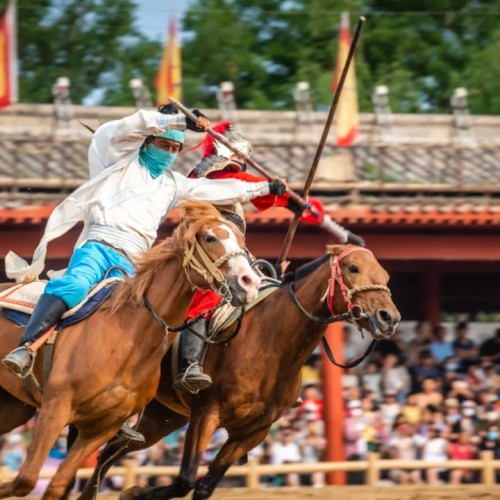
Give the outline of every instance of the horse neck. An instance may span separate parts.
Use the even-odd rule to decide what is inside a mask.
[[[288,319],[284,326],[283,334],[284,344],[282,358],[301,368],[319,343],[328,325],[312,321],[294,304],[288,294],[288,290],[282,290],[287,294],[289,310],[291,314],[287,315]],[[327,319],[332,316],[324,299],[331,273],[331,265],[329,259],[313,272],[293,285],[298,299],[303,308],[312,315]],[[340,287],[336,281],[334,297],[334,310],[336,315],[346,312],[347,308],[346,304],[342,297]]]
[[[174,257],[169,259],[162,268],[155,276],[151,282],[145,294],[148,300],[159,317],[166,323],[171,326],[177,326],[183,323],[194,293],[182,266],[180,259]]]

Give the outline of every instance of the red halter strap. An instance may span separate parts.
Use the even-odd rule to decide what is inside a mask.
[[[354,307],[347,292],[347,288],[344,282],[342,272],[340,265],[340,261],[354,251],[363,251],[373,255],[371,251],[362,247],[352,247],[345,250],[337,256],[332,257],[331,275],[329,281],[329,291],[328,302],[327,302],[330,313],[335,317],[334,305],[335,281],[338,281],[343,299],[347,305],[348,311],[351,311]]]

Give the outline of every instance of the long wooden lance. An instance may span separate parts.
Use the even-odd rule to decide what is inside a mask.
[[[271,180],[278,179],[278,177],[270,174],[266,169],[259,164],[245,152],[241,151],[228,141],[226,137],[209,127],[206,132],[241,158],[249,165],[265,177]],[[334,235],[337,239],[342,240],[348,232],[343,227],[329,219],[327,214],[324,219],[328,218],[329,222],[327,230]],[[313,215],[318,215],[314,209],[309,207],[306,199],[287,187],[286,191],[289,197],[299,204],[303,209],[308,207]],[[196,122],[198,117],[192,113],[189,109],[173,97],[169,97],[169,101],[175,105],[191,120]]]
[[[302,194],[303,198],[307,198],[325,145],[344,85],[356,48],[360,35],[361,31],[366,19],[362,15],[359,19],[349,50],[347,58],[340,77],[338,85],[331,104],[329,112],[318,147],[305,183],[303,192]],[[277,264],[278,265],[286,259],[300,221],[300,216],[295,215],[291,223],[283,244]],[[329,218],[328,214],[324,216]],[[331,223],[335,224],[330,220]]]
[[[234,147],[234,145],[229,142],[226,137],[209,127],[206,132],[219,142],[228,148],[245,161],[245,163],[252,167],[266,178],[271,180],[278,179],[278,177],[270,174],[267,170],[255,161],[254,159],[244,152]],[[183,112],[189,119],[195,122],[198,117],[192,113],[189,109],[173,97],[169,97],[169,101],[177,106],[179,110]],[[303,207],[306,207],[307,203],[305,199],[287,187],[287,191],[288,195]]]

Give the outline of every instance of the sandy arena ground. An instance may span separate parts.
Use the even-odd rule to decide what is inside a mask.
[[[480,486],[465,486],[460,488],[450,487],[407,487],[379,488],[359,487],[355,486],[335,488],[330,487],[322,489],[302,488],[289,488],[254,490],[238,489],[220,489],[211,498],[215,500],[335,500],[454,500],[462,499],[473,500],[500,500],[500,485],[496,486],[488,488]],[[100,494],[98,500],[118,500],[118,494]],[[34,500],[38,497],[27,497]],[[189,494],[186,498],[192,498]]]

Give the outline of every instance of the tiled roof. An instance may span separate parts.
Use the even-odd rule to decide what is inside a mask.
[[[393,227],[410,226],[416,227],[465,226],[500,227],[500,207],[444,207],[438,208],[429,206],[418,209],[406,206],[377,207],[351,206],[328,211],[332,217],[341,224],[350,225],[389,226]],[[0,224],[36,224],[45,223],[54,206],[44,206],[15,209],[0,209]],[[272,208],[263,212],[251,211],[246,212],[247,224],[287,225],[293,217],[291,213],[281,208]],[[176,224],[179,220],[179,211],[173,210],[167,218],[166,223]]]

